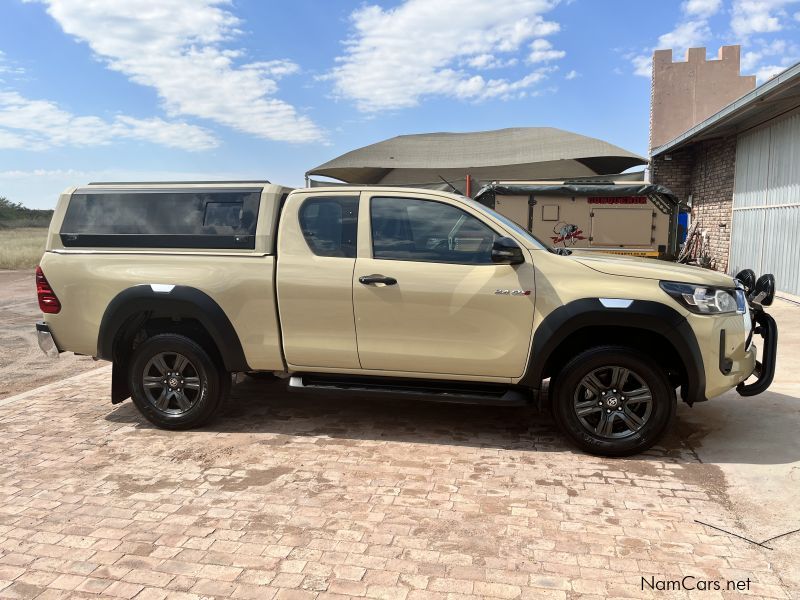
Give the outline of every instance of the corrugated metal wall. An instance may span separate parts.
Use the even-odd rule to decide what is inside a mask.
[[[751,268],[759,275],[770,272],[776,276],[777,289],[800,296],[800,112],[770,123],[771,125],[740,135],[737,144],[729,271],[734,274],[743,268]]]

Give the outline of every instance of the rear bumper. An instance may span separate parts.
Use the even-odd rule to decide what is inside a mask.
[[[756,366],[753,373],[758,378],[752,384],[739,383],[736,388],[737,392],[743,396],[753,396],[764,392],[772,383],[774,376],[776,364],[778,333],[777,325],[774,319],[762,309],[754,314],[755,326],[753,332],[761,336],[763,340],[763,345],[761,361],[756,361]]]
[[[55,341],[51,333],[48,325],[44,322],[37,322],[36,324],[37,338],[38,344],[43,353],[52,358],[57,358],[60,352],[60,350]]]

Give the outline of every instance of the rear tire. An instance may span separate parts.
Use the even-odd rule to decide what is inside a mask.
[[[224,402],[230,390],[230,375],[219,366],[200,345],[188,337],[176,334],[159,334],[148,339],[138,346],[133,353],[128,374],[132,400],[144,417],[159,428],[181,430],[198,427],[210,421]]]
[[[652,447],[661,437],[674,418],[676,407],[675,391],[663,369],[653,360],[630,348],[611,346],[600,346],[584,351],[570,360],[556,376],[551,389],[553,412],[556,422],[573,443],[589,453],[605,456],[624,456],[639,453]]]

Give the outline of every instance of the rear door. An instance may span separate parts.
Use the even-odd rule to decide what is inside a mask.
[[[355,265],[359,207],[359,195],[351,191],[313,194],[291,194],[281,217],[278,246],[277,291],[285,357],[290,366],[359,369],[352,301],[352,279]]]
[[[353,279],[353,297],[360,363],[364,369],[375,370],[506,378],[520,376],[524,370],[530,345],[534,303],[534,275],[529,253],[525,251],[526,263],[514,266],[492,263],[490,246],[500,234],[471,211],[446,198],[434,199],[421,194],[390,195],[384,192],[363,193],[358,252]]]
[[[591,246],[596,247],[649,247],[654,243],[655,213],[650,207],[638,208],[616,207],[610,208],[591,208]]]

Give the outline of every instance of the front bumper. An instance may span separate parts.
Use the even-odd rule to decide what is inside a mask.
[[[747,384],[743,381],[737,385],[736,390],[741,396],[753,396],[764,392],[772,383],[774,376],[776,364],[778,333],[777,325],[774,319],[762,309],[758,309],[753,313],[754,325],[753,334],[761,335],[763,342],[761,361],[756,361],[755,369],[753,373],[757,378],[755,382]]]
[[[36,324],[37,338],[38,344],[41,350],[48,356],[52,358],[57,358],[60,352],[60,351],[51,333],[48,325],[44,322],[37,322]]]

